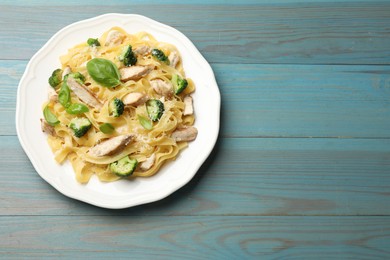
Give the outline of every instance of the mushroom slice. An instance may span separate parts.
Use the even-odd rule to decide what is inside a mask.
[[[120,152],[129,144],[133,137],[133,135],[121,135],[106,140],[100,143],[89,149],[89,154],[96,157],[101,157],[103,156],[116,154]]]
[[[121,44],[123,39],[125,36],[120,32],[116,30],[111,30],[108,34],[106,38],[105,45],[106,46],[117,46]]]
[[[145,160],[145,161],[141,163],[140,168],[141,170],[146,171],[148,170],[154,165],[156,156],[154,153],[149,157]]]
[[[85,85],[81,84],[71,77],[67,77],[67,84],[69,87],[74,93],[78,98],[87,104],[97,109],[101,109],[102,107],[102,103],[97,98],[94,93],[89,90]]]
[[[137,55],[141,55],[141,56],[149,54],[151,52],[151,48],[149,46],[145,45],[141,45],[137,47],[132,51]]]
[[[137,80],[148,74],[153,68],[150,66],[130,66],[132,67],[128,67],[122,68],[120,70],[120,79],[125,82],[129,80]]]
[[[175,51],[173,51],[169,54],[168,58],[170,62],[170,66],[174,68],[175,68],[178,63],[180,60],[179,54]]]
[[[171,96],[173,93],[173,87],[171,82],[167,82],[163,80],[159,79],[155,79],[155,80],[150,81],[150,83],[155,92],[163,96]]]
[[[43,132],[47,133],[52,136],[56,136],[56,134],[53,126],[49,125],[44,119],[40,119],[41,123],[41,128]]]
[[[185,96],[183,102],[184,100],[184,110],[183,115],[192,115],[193,113],[193,100],[191,96]]]
[[[130,106],[137,106],[141,105],[146,102],[148,98],[145,94],[138,92],[134,92],[126,95],[122,100],[125,105]]]
[[[198,131],[195,127],[191,126],[187,126],[189,127],[180,128],[174,131],[171,136],[176,142],[187,141],[192,141],[196,139],[198,132]]]

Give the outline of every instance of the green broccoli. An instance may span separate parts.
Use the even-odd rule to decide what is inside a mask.
[[[94,38],[90,38],[87,40],[87,44],[92,47],[99,46],[100,46],[100,43],[96,37],[96,39]]]
[[[115,98],[110,102],[109,107],[110,115],[115,116],[113,117],[118,117],[123,114],[124,110],[124,104],[121,99]]]
[[[75,79],[78,83],[83,84],[85,81],[85,76],[83,75],[79,72],[73,72],[75,73],[71,73],[67,74],[64,78],[65,83],[67,81],[65,80],[69,77],[71,77]]]
[[[85,135],[92,125],[88,118],[82,117],[74,117],[70,122],[69,126],[73,131],[75,136],[79,138]]]
[[[162,62],[163,62],[168,65],[170,64],[170,62],[168,58],[164,53],[164,52],[158,49],[153,49],[151,53],[153,57]]]
[[[153,121],[158,121],[161,117],[164,111],[164,105],[160,100],[156,99],[151,99],[146,102],[146,107],[149,118]]]
[[[188,81],[187,80],[180,77],[179,75],[175,74],[173,74],[171,82],[172,80],[173,88],[174,92],[176,95],[181,93],[188,85]]]
[[[122,177],[126,177],[131,175],[134,171],[136,168],[138,164],[138,162],[136,159],[132,159],[128,157],[130,156],[127,156],[123,158],[110,164],[110,167],[109,165],[111,172],[112,172],[118,176]]]
[[[133,51],[132,50],[132,46],[130,45],[127,46],[126,45],[122,51],[121,55],[119,56],[119,60],[123,62],[125,66],[131,66],[136,64],[137,60],[137,59]]]
[[[53,71],[51,76],[49,77],[48,81],[51,87],[56,88],[58,87],[62,80],[62,71],[61,69],[57,69]]]

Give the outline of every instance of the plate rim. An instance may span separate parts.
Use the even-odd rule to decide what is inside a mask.
[[[67,197],[81,201],[99,207],[111,209],[118,209],[127,208],[160,200],[170,195],[190,182],[212,152],[218,139],[220,127],[221,97],[214,73],[210,65],[189,38],[175,28],[139,14],[107,13],[82,20],[70,24],[57,31],[30,59],[19,82],[17,90],[16,107],[15,122],[16,120],[16,130],[19,141],[24,151],[28,157],[38,175],[59,192]],[[134,19],[171,31],[178,36],[200,61],[202,64],[202,69],[206,71],[210,76],[208,80],[213,87],[212,90],[215,91],[215,108],[218,116],[214,128],[214,132],[210,133],[210,143],[201,153],[197,153],[197,160],[192,161],[191,166],[191,174],[187,175],[187,178],[181,178],[179,183],[166,187],[158,192],[149,193],[136,201],[125,199],[109,203],[96,200],[65,187],[61,187],[58,183],[47,177],[44,173],[40,172],[40,168],[39,164],[35,159],[32,153],[28,147],[26,138],[23,133],[21,127],[20,122],[23,112],[20,104],[23,97],[23,84],[28,77],[31,76],[31,70],[33,65],[38,62],[40,57],[52,43],[64,33],[71,29],[81,25],[100,21],[105,19],[114,20],[119,18],[127,20]]]

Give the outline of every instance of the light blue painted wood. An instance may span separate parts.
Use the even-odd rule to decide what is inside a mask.
[[[218,82],[222,97],[221,128],[221,136],[228,137],[345,137],[371,138],[375,137],[390,138],[390,72],[390,68],[386,66],[350,66],[268,65],[244,64],[239,66],[231,64],[212,64]],[[26,65],[26,61],[0,61],[0,110],[3,114],[0,118],[0,135],[6,135],[15,134],[15,125],[14,120],[17,83],[21,77]],[[44,90],[47,86],[30,86],[38,89]],[[201,105],[198,101],[195,105]]]
[[[114,0],[110,1],[98,0],[86,0],[82,1],[72,0],[65,1],[59,0],[61,1],[50,1],[50,5],[55,6],[74,6],[87,5],[98,6],[133,5],[137,5],[141,4],[146,5],[162,5],[160,4],[169,5],[184,5],[188,4],[195,5],[193,4],[202,5],[212,5],[216,4],[221,5],[243,5],[276,4],[301,4],[306,1],[298,0],[244,0],[240,1],[220,0],[197,1],[185,0],[169,0],[161,1],[155,0],[151,1],[135,0],[130,1],[126,0]],[[48,1],[38,0],[18,0],[14,1],[10,0],[2,0],[0,4],[15,6],[40,6],[48,4]],[[340,1],[334,0],[311,0],[310,3],[331,3],[335,4],[340,3]],[[358,3],[373,2],[368,0],[343,0],[343,3]],[[383,1],[375,1],[378,2],[386,2],[382,0]]]
[[[6,258],[25,258],[29,257],[58,259],[59,258],[73,259],[77,258],[110,259],[114,258],[149,259],[154,258],[163,259],[317,259],[326,256],[326,259],[387,259],[390,254],[388,244],[390,237],[390,217],[382,217],[258,217],[248,216],[244,217],[222,216],[218,218],[206,216],[202,217],[184,217],[170,216],[164,217],[140,216],[95,216],[89,217],[30,216],[26,217],[0,217],[1,255]]]
[[[388,66],[373,66],[374,64],[390,65],[390,1],[276,0],[212,1],[100,1],[16,1],[2,0],[0,4],[0,251],[0,258],[106,258],[250,259],[388,259],[390,235],[390,145],[389,141],[390,73]],[[36,173],[17,141],[14,123],[16,88],[27,61],[57,30],[73,22],[108,12],[138,13],[175,27],[187,35],[211,64],[216,74],[222,96],[222,114],[221,137],[213,153],[189,184],[162,201],[123,210],[104,210],[64,197],[43,181]]]
[[[227,63],[328,64],[390,64],[390,37],[386,27],[390,22],[390,2],[342,3],[327,3],[260,5],[195,5],[191,6],[185,5],[174,6],[176,11],[172,11],[173,5],[161,5],[155,6],[134,4],[130,5],[90,6],[83,8],[74,8],[70,6],[64,6],[60,9],[47,3],[37,7],[0,5],[0,45],[0,59],[28,59],[58,30],[71,23],[105,13],[113,12],[141,14],[176,28],[188,36],[210,62]]]
[[[166,199],[152,204],[114,212],[120,215],[177,215],[194,216],[205,215],[209,216],[228,215],[242,216],[249,215],[375,215],[390,214],[390,162],[390,140],[364,139],[318,139],[296,138],[221,138],[212,155],[201,168],[194,179],[186,186]],[[24,154],[16,137],[0,137],[0,151],[4,151],[0,161],[0,175],[4,185],[0,185],[0,215],[102,215],[111,214],[109,210],[98,209],[66,198],[45,183],[37,174]]]

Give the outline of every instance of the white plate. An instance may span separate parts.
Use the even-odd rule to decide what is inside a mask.
[[[18,86],[16,114],[16,125],[18,137],[23,148],[40,176],[60,192],[69,197],[105,208],[124,208],[159,200],[169,195],[190,181],[209,155],[215,144],[218,136],[220,116],[220,93],[211,67],[188,38],[175,29],[140,15],[126,14],[107,14],[82,21],[70,25],[57,32],[30,60]],[[46,140],[46,135],[42,133],[40,126],[40,118],[42,118],[42,104],[47,99],[48,77],[52,71],[60,66],[59,57],[66,53],[68,49],[90,37],[96,38],[113,26],[123,27],[129,34],[144,31],[151,33],[159,41],[167,42],[175,45],[181,53],[186,76],[191,78],[195,83],[197,91],[193,94],[196,119],[195,125],[199,132],[197,139],[190,143],[189,147],[181,152],[176,161],[166,164],[155,176],[147,178],[137,178],[133,180],[122,180],[110,183],[102,183],[94,176],[87,185],[76,182],[74,172],[69,162],[62,165],[56,163]]]

